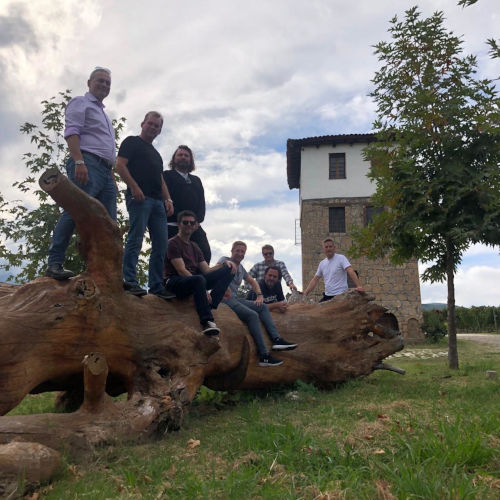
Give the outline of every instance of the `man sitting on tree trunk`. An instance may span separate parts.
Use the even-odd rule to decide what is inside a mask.
[[[216,325],[212,313],[212,309],[216,309],[221,301],[227,288],[232,281],[237,267],[229,260],[210,268],[206,262],[198,245],[190,240],[191,235],[197,229],[198,225],[194,212],[186,210],[179,213],[177,219],[179,231],[177,235],[170,239],[164,268],[165,286],[167,290],[173,292],[179,299],[193,295],[197,312],[203,329],[203,333],[207,335],[218,335],[220,330]],[[206,290],[211,290],[210,294]]]
[[[264,302],[268,307],[270,311],[274,311],[284,313],[288,310],[288,305],[284,296],[281,284],[281,272],[278,266],[271,266],[266,268],[264,278],[258,281],[261,290],[264,298]],[[257,297],[253,289],[247,293],[247,300],[256,300]]]
[[[259,357],[259,366],[267,367],[280,365],[284,362],[270,355],[264,343],[260,323],[262,321],[272,342],[272,349],[276,351],[291,350],[296,348],[297,344],[290,343],[280,337],[279,333],[272,319],[268,306],[264,304],[262,292],[259,285],[256,280],[249,275],[241,263],[246,253],[247,245],[241,241],[237,241],[233,243],[231,251],[231,258],[225,257],[219,258],[219,264],[229,260],[238,265],[237,270],[224,301],[237,315],[247,326],[255,342]],[[244,279],[252,288],[256,295],[256,300],[252,301],[241,298],[238,298],[238,289]]]

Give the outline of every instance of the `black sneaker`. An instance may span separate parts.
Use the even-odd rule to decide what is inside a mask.
[[[277,351],[281,351],[292,350],[296,348],[297,344],[287,342],[287,341],[282,338],[279,338],[273,341],[272,350]]]
[[[172,292],[165,288],[164,288],[157,292],[151,292],[155,295],[163,299],[168,300],[175,298],[176,298],[176,294]]]
[[[127,282],[123,282],[123,287],[126,292],[139,297],[146,295],[147,295],[147,291],[138,285]]]
[[[215,336],[219,334],[220,330],[215,323],[216,322],[210,321],[206,321],[202,323],[202,329],[203,327],[202,333],[208,336]]]
[[[278,366],[284,363],[283,362],[283,361],[276,358],[275,358],[269,354],[265,356],[261,356],[259,362],[259,366],[265,367]]]
[[[46,277],[50,277],[57,280],[65,280],[75,276],[75,273],[69,270],[64,269],[61,264],[48,264],[45,274]]]

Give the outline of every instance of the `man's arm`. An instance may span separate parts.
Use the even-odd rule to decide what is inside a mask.
[[[280,261],[280,270],[283,278],[288,287],[293,290],[297,290],[296,286],[294,285],[293,280],[287,269],[287,268],[284,262]]]
[[[174,212],[174,208],[172,200],[166,184],[162,174],[161,179],[161,183],[162,195],[165,205],[167,213],[167,216],[171,216]]]
[[[202,261],[198,263],[198,268],[201,272],[203,274],[214,271],[223,267],[224,265],[230,268],[231,268],[231,274],[235,274],[236,270],[236,266],[232,261],[226,260],[226,261],[216,264],[215,266],[209,267],[206,261]]]
[[[315,275],[310,282],[307,287],[304,291],[303,294],[307,296],[316,286],[318,283],[320,279],[320,277],[316,275]]]
[[[145,200],[145,196],[139,186],[130,173],[128,169],[128,159],[122,156],[118,156],[116,162],[116,170],[120,177],[127,185],[130,189],[132,196],[136,201],[141,202]]]
[[[68,147],[71,156],[75,162],[79,161],[83,161],[83,155],[80,149],[80,136],[75,134],[65,137]],[[88,181],[88,170],[85,164],[79,164],[75,166],[75,180],[82,185],[86,185]]]
[[[182,257],[180,257],[176,258],[170,259],[170,261],[179,276],[192,276],[192,273],[190,272],[186,269],[184,261]]]
[[[280,301],[280,302],[267,303],[267,305],[270,311],[276,311],[282,313],[286,312],[288,308],[288,304],[284,301]]]
[[[255,293],[257,297],[255,300],[255,304],[258,305],[262,305],[263,303],[263,295],[261,291],[260,287],[258,283],[253,277],[248,274],[246,275],[245,281],[250,285],[252,289]]]
[[[346,271],[349,276],[352,280],[356,286],[355,290],[362,292],[364,291],[364,289],[361,284],[359,279],[351,265],[350,266],[346,268]]]

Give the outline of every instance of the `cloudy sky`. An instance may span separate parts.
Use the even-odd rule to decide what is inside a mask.
[[[10,184],[27,176],[20,156],[31,147],[19,131],[19,124],[39,118],[40,101],[68,88],[76,95],[84,94],[89,71],[96,65],[111,68],[113,75],[112,92],[105,102],[109,115],[128,119],[124,136],[138,133],[143,113],[154,108],[165,115],[164,130],[155,143],[166,161],[178,144],[188,144],[196,151],[197,171],[205,186],[208,208],[204,226],[209,236],[215,258],[228,253],[231,241],[239,238],[248,242],[247,269],[260,258],[260,246],[271,242],[277,250],[276,257],[286,262],[296,283],[301,286],[300,246],[295,245],[295,219],[299,217],[298,190],[290,191],[286,183],[286,139],[321,135],[370,132],[375,110],[367,95],[378,64],[371,46],[387,37],[388,20],[414,5],[417,0],[358,0],[352,3],[341,0],[152,0],[142,3],[135,0],[2,0],[0,7],[0,160],[2,167],[0,191],[8,200],[20,197]],[[495,78],[500,72],[497,61],[489,60],[484,39],[498,36],[500,9],[499,0],[484,0],[464,10],[456,5],[457,0],[419,0],[418,5],[427,16],[435,10],[444,10],[449,28],[464,38],[466,52],[478,55],[481,75]],[[500,262],[498,250],[477,246],[467,251],[456,278],[456,293],[458,305],[500,304]],[[446,301],[445,284],[422,284],[422,302]]]

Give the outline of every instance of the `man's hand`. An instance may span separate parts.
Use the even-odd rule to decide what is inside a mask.
[[[237,267],[235,263],[229,260],[227,260],[223,263],[228,266],[231,270],[231,274],[235,274],[237,270]]]
[[[141,189],[137,186],[138,187],[131,188],[131,191],[132,197],[135,201],[139,202],[143,202],[145,199],[145,197]]]
[[[169,200],[165,200],[165,205],[167,216],[169,216],[173,215],[174,211],[174,209],[173,202]]]
[[[297,291],[297,287],[293,284],[293,282],[289,284],[288,285],[288,286],[290,290],[294,290]]]
[[[231,292],[230,288],[227,288],[225,293],[223,297],[223,299],[227,299],[226,300],[231,298]]]
[[[88,183],[88,170],[85,164],[77,164],[79,165],[75,165],[75,180],[80,184],[84,186]]]
[[[257,306],[262,306],[264,302],[264,298],[262,294],[261,295],[257,295],[256,300],[255,298],[254,304]]]

